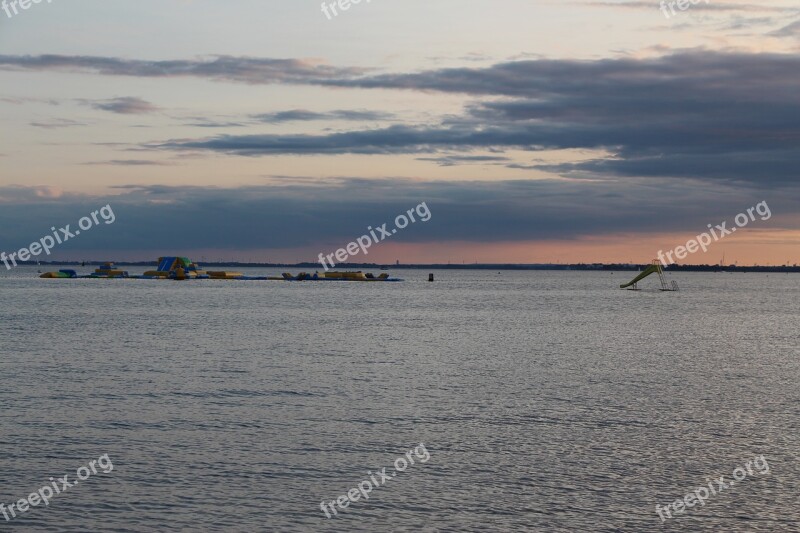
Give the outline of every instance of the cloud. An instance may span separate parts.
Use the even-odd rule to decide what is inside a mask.
[[[653,91],[659,96],[667,91],[722,90],[752,97],[758,86],[757,80],[747,77],[755,73],[766,75],[767,84],[779,84],[784,87],[797,81],[800,56],[785,54],[756,54],[699,50],[689,50],[652,58],[639,58],[629,57],[593,60],[544,59],[501,63],[484,68],[452,68],[410,73],[385,74],[341,80],[328,80],[322,84],[340,87],[398,89],[462,94],[554,99],[560,96],[599,92],[601,96],[610,96],[618,89],[636,90],[639,101],[647,96],[645,91]],[[726,87],[721,83],[730,80],[744,82],[742,88]],[[784,69],[796,69],[790,73]]]
[[[127,160],[118,160],[98,161],[82,163],[85,165],[103,165],[126,166],[171,166],[173,163],[158,161],[147,160],[129,159]]]
[[[145,114],[159,111],[159,108],[151,103],[136,97],[118,97],[106,100],[82,100],[83,103],[97,110],[107,111],[119,114]]]
[[[425,181],[401,178],[367,179],[339,178],[310,187],[301,181],[235,188],[153,185],[116,187],[120,194],[112,197],[67,194],[42,188],[0,187],[0,201],[6,201],[0,212],[0,240],[13,249],[20,238],[31,241],[52,225],[75,224],[80,217],[110,202],[118,220],[106,230],[88,233],[69,245],[74,249],[101,250],[182,250],[203,249],[256,250],[322,247],[326,243],[344,244],[364,233],[369,225],[393,224],[394,217],[425,201],[433,214],[429,223],[411,225],[392,240],[407,243],[528,241],[533,240],[558,240],[626,233],[652,234],[685,230],[693,235],[710,223],[718,223],[765,199],[775,215],[763,229],[780,229],[782,217],[795,212],[800,192],[795,184],[774,190],[746,185],[725,184],[711,189],[706,184],[684,179],[657,185],[648,179],[624,182],[551,180]]]
[[[692,3],[692,10],[702,10],[722,12],[796,12],[798,8],[792,8],[788,7],[763,4],[732,3],[720,2],[716,1],[710,2],[708,0],[705,2]],[[597,7],[616,8],[641,9],[653,10],[659,8],[659,1],[643,1],[635,0],[633,1],[607,2],[585,2],[584,5]]]
[[[800,37],[800,19],[787,25],[780,29],[770,33],[771,36],[782,37]]]
[[[325,112],[316,112],[300,109],[253,115],[253,118],[261,122],[268,123],[278,123],[300,121],[345,120],[343,121],[372,121],[389,120],[393,118],[393,115],[388,113],[360,110],[336,110]]]
[[[17,71],[55,71],[112,76],[130,76],[142,78],[184,78],[189,77],[250,84],[301,83],[364,75],[367,69],[353,67],[339,68],[327,65],[317,60],[303,59],[284,59],[220,56],[207,59],[152,61],[93,56],[38,55],[31,56],[0,55],[0,70]]]
[[[472,102],[462,116],[447,118],[439,124],[420,126],[401,125],[312,135],[283,134],[223,135],[198,139],[170,140],[149,145],[159,149],[207,151],[246,156],[271,156],[289,154],[434,154],[444,151],[466,155],[477,150],[525,150],[530,151],[575,149],[600,150],[614,155],[604,160],[546,167],[549,171],[612,177],[644,176],[689,177],[704,179],[785,182],[796,179],[800,156],[795,144],[800,136],[800,56],[784,54],[727,53],[693,50],[660,57],[589,60],[538,60],[503,63],[485,68],[440,69],[418,73],[381,75],[331,83],[338,86],[466,93],[487,99]]]
[[[389,113],[364,110],[336,110],[319,112],[302,109],[289,110],[249,115],[246,119],[239,120],[221,119],[214,119],[206,117],[189,117],[190,122],[183,123],[185,126],[205,128],[226,128],[245,127],[263,123],[268,124],[280,124],[292,122],[329,121],[358,121],[363,122],[392,120],[396,117]]]
[[[480,155],[474,156],[452,155],[446,155],[448,156],[434,157],[428,157],[416,158],[420,161],[430,161],[435,162],[441,166],[455,166],[465,164],[478,164],[497,163],[511,161],[511,159],[503,156],[490,156]]]
[[[480,147],[529,145],[528,140],[524,134],[498,129],[479,131],[475,129],[440,128],[419,128],[402,125],[394,125],[386,128],[319,135],[282,135],[278,134],[224,135],[206,139],[190,140],[174,140],[145,146],[151,148],[173,150],[207,150],[247,156],[298,154],[393,154],[428,153],[443,149],[470,149]]]
[[[21,206],[35,204],[47,206],[50,202],[61,201],[69,201],[75,199],[81,198],[81,194],[66,194],[61,188],[50,186],[31,186],[9,185],[7,186],[0,186],[0,203],[5,204],[13,204],[17,206]],[[4,208],[11,209],[15,209],[10,205],[4,205]],[[24,207],[21,207],[21,211],[24,212]]]
[[[352,89],[384,89],[469,95],[475,98],[460,117],[448,117],[439,124],[412,125],[396,124],[379,128],[365,128],[312,135],[280,134],[219,135],[192,139],[170,139],[148,143],[140,148],[200,153],[213,152],[252,157],[292,154],[442,154],[469,157],[477,151],[586,149],[612,154],[606,159],[541,167],[564,175],[624,178],[638,176],[783,183],[795,179],[800,157],[795,144],[800,135],[800,56],[795,54],[724,52],[695,49],[654,57],[626,57],[591,60],[535,59],[499,63],[483,67],[439,68],[419,72],[374,74],[366,69],[339,68],[303,60],[279,60],[222,56],[211,60],[149,61],[59,56],[0,56],[0,70],[56,70],[150,77],[188,76],[245,83],[292,83]],[[323,112],[294,110],[258,115],[261,121],[377,119],[371,112],[338,110]],[[114,102],[111,108],[126,109],[126,102]]]
[[[89,125],[86,123],[80,122],[68,119],[59,119],[51,119],[47,121],[37,121],[29,122],[30,126],[46,129],[54,129],[72,127],[85,126]]]
[[[184,123],[185,126],[205,128],[219,128],[242,127],[246,126],[247,124],[243,122],[220,120],[214,120],[203,117],[192,117],[188,120],[192,120],[194,122]]]
[[[21,97],[12,96],[8,97],[0,97],[0,102],[15,105],[24,105],[32,103],[40,103],[55,106],[60,105],[59,101],[55,99],[46,99],[26,97]]]

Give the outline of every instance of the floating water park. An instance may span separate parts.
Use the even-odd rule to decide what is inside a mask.
[[[356,272],[316,272],[312,274],[303,272],[296,275],[285,273],[278,277],[248,276],[240,272],[230,271],[205,271],[187,257],[175,256],[159,258],[156,270],[149,270],[140,275],[132,275],[127,271],[119,269],[111,261],[100,266],[92,273],[81,275],[71,269],[63,269],[56,272],[41,273],[40,278],[51,279],[117,279],[174,280],[178,281],[193,280],[225,280],[248,281],[338,281],[361,282],[398,282],[403,280],[396,278],[391,278],[386,272],[376,276],[372,273]]]

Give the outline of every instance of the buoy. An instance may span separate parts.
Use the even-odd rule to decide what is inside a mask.
[[[432,273],[429,274],[429,278],[428,280],[429,282],[433,282],[434,280],[434,274]]]

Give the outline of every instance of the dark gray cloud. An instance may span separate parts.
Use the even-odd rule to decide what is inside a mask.
[[[363,75],[368,70],[354,67],[337,68],[309,60],[218,56],[208,59],[152,61],[93,56],[38,55],[31,56],[0,55],[0,70],[21,71],[56,71],[117,76],[129,76],[145,78],[167,78],[190,77],[251,84],[304,83],[322,80]]]
[[[761,182],[767,185],[774,185],[797,182],[800,175],[798,168],[800,157],[796,150],[743,150],[743,151],[718,154],[713,157],[706,153],[693,153],[657,154],[628,156],[621,154],[614,158],[592,160],[576,163],[566,163],[555,165],[539,165],[534,168],[565,176],[589,178],[599,176],[640,177],[661,177],[708,178],[720,180]]]
[[[435,91],[490,96],[494,99],[472,104],[463,116],[448,119],[438,125],[416,127],[403,125],[316,135],[228,135],[202,139],[169,141],[155,146],[172,150],[206,150],[248,156],[294,154],[411,154],[487,150],[597,149],[613,153],[610,159],[548,168],[565,172],[594,172],[598,175],[688,177],[734,180],[794,181],[800,158],[795,142],[800,136],[800,61],[797,55],[725,53],[696,50],[661,57],[640,59],[629,58],[589,61],[539,60],[504,63],[485,68],[442,69],[412,74],[395,74],[329,82],[337,86]]]
[[[533,147],[534,143],[523,127],[495,128],[485,130],[462,128],[420,128],[402,125],[394,125],[386,128],[319,135],[291,135],[269,134],[243,135],[223,135],[207,139],[170,141],[151,145],[148,147],[172,150],[208,150],[246,156],[297,154],[390,154],[428,153],[443,149],[469,149],[482,147],[505,146]],[[545,142],[544,136],[540,136],[537,142]]]
[[[63,70],[104,74],[158,77],[190,76],[247,83],[300,83],[342,88],[408,90],[471,95],[484,101],[474,101],[461,117],[450,117],[435,125],[402,125],[311,135],[226,135],[155,142],[143,147],[195,153],[216,152],[246,156],[299,154],[441,154],[469,156],[474,151],[589,149],[613,153],[612,158],[547,168],[552,171],[573,174],[621,177],[638,176],[686,177],[780,183],[796,179],[800,151],[795,149],[800,133],[800,56],[793,54],[726,52],[690,50],[657,57],[586,60],[536,59],[501,63],[485,67],[444,68],[411,73],[371,74],[363,69],[337,68],[300,61],[225,57],[209,60],[152,62],[116,59],[55,56],[0,56],[0,69],[25,70]],[[266,114],[263,121],[318,120],[327,114],[302,111]],[[343,111],[330,111],[341,120]]]
[[[229,120],[216,120],[203,117],[190,117],[191,122],[185,123],[185,126],[205,128],[221,128],[242,127],[247,126],[247,123]]]
[[[186,126],[206,128],[227,128],[251,126],[258,123],[275,124],[294,122],[329,121],[359,121],[363,122],[392,120],[396,117],[389,113],[365,110],[334,110],[323,112],[319,112],[302,109],[289,110],[257,114],[239,120],[223,119],[213,119],[205,117],[189,117],[190,122],[183,124]]]
[[[69,244],[71,250],[160,250],[164,253],[198,249],[229,249],[256,250],[314,246],[334,242],[347,243],[365,232],[366,227],[393,223],[394,217],[425,201],[432,213],[431,221],[411,225],[392,239],[396,242],[427,243],[451,241],[486,242],[573,238],[635,232],[644,234],[671,231],[686,231],[694,235],[709,224],[731,219],[735,214],[766,199],[775,218],[760,224],[763,229],[779,229],[781,216],[794,212],[800,193],[796,186],[769,191],[750,186],[724,184],[712,189],[705,184],[689,180],[677,180],[657,185],[649,180],[630,180],[626,182],[553,180],[479,181],[423,181],[399,178],[369,179],[337,178],[310,186],[302,180],[239,188],[156,186],[126,186],[117,188],[123,194],[112,198],[73,195],[61,196],[46,188],[0,187],[0,243],[7,249],[17,248],[47,233],[49,226],[75,225],[79,218],[110,202],[118,220],[112,225],[88,232]]]
[[[157,106],[140,98],[134,97],[117,97],[112,99],[102,100],[81,100],[82,103],[98,110],[107,111],[120,114],[145,114],[155,112],[159,110]]]
[[[587,60],[544,59],[501,63],[485,68],[455,68],[432,70],[416,73],[385,74],[340,80],[329,80],[321,83],[327,85],[345,87],[399,89],[479,95],[553,99],[578,94],[587,96],[597,92],[601,98],[611,96],[622,90],[635,95],[639,101],[652,92],[651,103],[656,104],[656,98],[666,95],[672,99],[699,91],[706,95],[711,91],[722,91],[751,99],[759,94],[761,79],[752,79],[752,75],[764,75],[765,91],[784,89],[797,83],[800,73],[797,68],[800,63],[800,56],[785,54],[768,54],[732,53],[701,50],[690,50],[653,58],[630,58]],[[729,82],[738,83],[742,86],[728,86]]]
[[[265,123],[279,123],[301,121],[317,121],[328,120],[351,121],[378,121],[389,120],[395,117],[391,114],[387,113],[363,110],[334,110],[326,112],[316,112],[300,109],[253,115],[252,118]]]
[[[424,161],[431,161],[443,166],[456,166],[466,164],[487,164],[507,162],[511,160],[510,158],[502,156],[492,156],[478,155],[474,156],[466,155],[444,155],[446,156],[434,157],[425,157],[417,158],[417,160]]]
[[[86,165],[96,165],[125,166],[171,166],[173,163],[159,161],[135,159],[127,159],[123,160],[96,161],[84,163]]]

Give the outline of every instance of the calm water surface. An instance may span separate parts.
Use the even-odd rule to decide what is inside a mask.
[[[0,502],[9,505],[94,459],[108,453],[115,469],[97,474],[10,522],[0,521],[3,531],[800,531],[800,364],[798,360],[800,276],[793,274],[674,274],[684,291],[676,293],[622,291],[616,288],[631,273],[441,271],[427,284],[427,271],[394,271],[408,282],[392,284],[39,280],[34,269],[19,269],[0,278]],[[335,499],[422,442],[430,456],[329,520],[319,503]],[[662,525],[654,505],[670,503],[761,455],[768,461],[769,474],[754,474]]]

